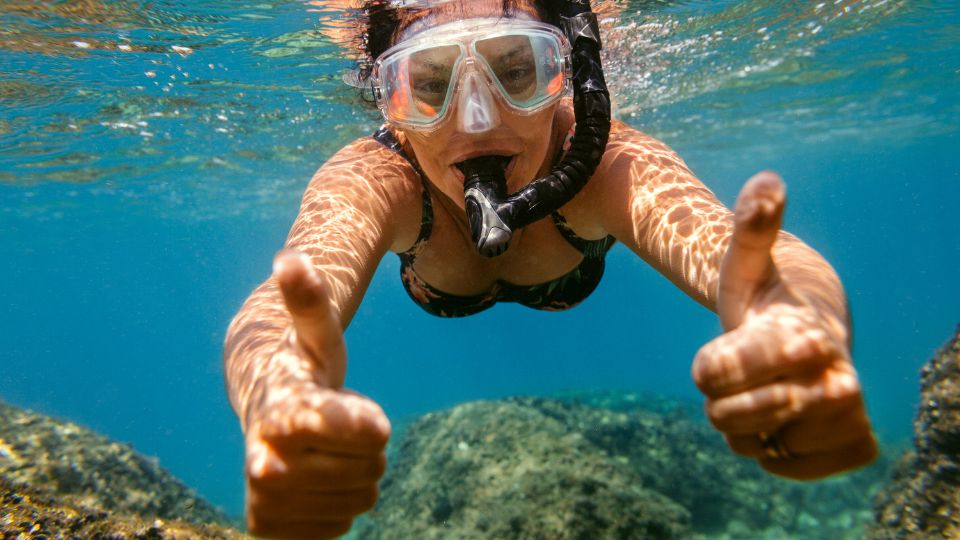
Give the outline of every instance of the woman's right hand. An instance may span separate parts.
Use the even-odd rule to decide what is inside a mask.
[[[348,532],[354,517],[374,506],[378,496],[378,482],[385,469],[385,446],[390,433],[390,424],[381,408],[371,400],[342,388],[345,373],[346,357],[342,331],[327,290],[306,256],[288,249],[280,253],[274,261],[274,276],[279,283],[292,323],[271,360],[300,368],[313,375],[290,381],[260,381],[268,384],[249,407],[245,430],[246,452],[246,505],[247,527],[251,533],[272,538],[331,538]]]

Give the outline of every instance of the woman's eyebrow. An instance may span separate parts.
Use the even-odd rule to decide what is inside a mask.
[[[448,63],[442,63],[429,59],[417,59],[411,63],[411,68],[418,71],[426,71],[428,70],[434,72],[449,71],[452,66]]]
[[[495,53],[494,60],[499,61],[510,61],[515,57],[519,55],[525,54],[529,56],[530,48],[521,44],[515,46],[509,50],[505,52],[501,53]]]

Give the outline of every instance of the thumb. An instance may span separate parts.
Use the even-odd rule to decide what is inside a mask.
[[[777,238],[781,226],[786,197],[785,186],[778,174],[765,170],[753,176],[743,187],[736,201],[734,230],[720,268],[718,302],[718,312],[724,329],[728,331],[740,325],[747,310],[759,290],[768,283],[776,271],[771,254],[771,250]]]
[[[274,259],[273,272],[279,284],[287,309],[291,316],[296,344],[307,353],[322,376],[324,384],[335,389],[343,386],[346,369],[346,353],[342,329],[330,299],[329,291],[305,254],[295,250],[282,250]]]

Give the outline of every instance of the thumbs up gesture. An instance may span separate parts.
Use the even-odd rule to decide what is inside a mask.
[[[355,516],[371,508],[378,497],[377,483],[385,468],[384,448],[390,432],[389,422],[380,407],[371,400],[342,388],[346,365],[346,355],[341,328],[325,286],[306,257],[293,250],[278,254],[274,264],[274,276],[279,283],[292,323],[266,366],[284,366],[286,370],[307,372],[310,376],[265,376],[247,415],[245,434],[246,443],[247,527],[255,535],[276,538],[332,538],[348,531]]]
[[[697,354],[691,371],[695,382],[706,397],[706,410],[712,424],[723,433],[733,452],[758,460],[762,467],[775,474],[796,479],[815,479],[863,465],[873,460],[878,450],[867,418],[858,379],[851,362],[847,341],[849,327],[834,314],[824,313],[796,292],[774,263],[772,251],[779,234],[786,197],[784,185],[778,175],[765,171],[748,180],[736,202],[734,231],[720,269],[717,309],[725,333],[704,346]]]

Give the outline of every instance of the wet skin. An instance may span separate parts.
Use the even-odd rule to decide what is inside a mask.
[[[871,462],[877,452],[849,351],[850,325],[844,293],[835,272],[817,253],[780,228],[786,197],[783,183],[775,173],[762,172],[745,183],[733,212],[725,208],[666,145],[623,124],[615,123],[604,158],[585,189],[560,210],[576,233],[591,240],[611,234],[699,302],[717,312],[726,332],[702,347],[693,362],[692,377],[706,397],[707,415],[735,452],[757,460],[768,471],[791,478],[814,480]],[[227,385],[247,438],[247,519],[250,530],[259,535],[288,538],[333,537],[348,530],[352,519],[375,504],[390,425],[378,404],[342,387],[347,363],[342,331],[349,324],[381,258],[389,251],[403,252],[414,243],[420,226],[421,181],[408,162],[367,137],[347,146],[324,164],[311,181],[283,252],[276,257],[273,275],[251,295],[230,326],[225,349]],[[478,153],[513,155],[507,181],[512,191],[548,171],[574,118],[567,102],[530,116],[516,116],[501,108],[501,124],[492,132],[469,135],[457,132],[453,122],[429,134],[400,133],[400,140],[425,170],[435,205],[434,233],[416,262],[416,272],[433,285],[452,294],[477,294],[499,280],[520,284],[544,283],[571,270],[581,258],[547,219],[520,231],[506,254],[490,260],[476,254],[463,210],[462,177],[452,164]],[[760,443],[759,433],[775,434],[791,455],[773,459]],[[464,9],[494,14],[500,9],[476,3]]]

